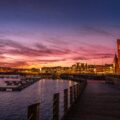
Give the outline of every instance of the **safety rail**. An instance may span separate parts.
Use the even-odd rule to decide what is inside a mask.
[[[76,82],[78,83],[74,85],[67,89],[64,89],[63,94],[64,92],[63,99],[63,113],[64,111],[62,118],[60,115],[60,93],[55,93],[53,96],[53,103],[51,107],[48,109],[52,109],[52,117],[48,119],[51,120],[63,120],[65,115],[67,114],[67,113],[72,107],[76,102],[78,98],[79,98],[85,87],[87,83],[87,81],[85,80],[81,82]],[[30,105],[28,108],[28,115],[27,120],[41,120],[40,117],[40,104],[42,103],[35,103],[37,104]],[[70,103],[70,107],[69,105]]]

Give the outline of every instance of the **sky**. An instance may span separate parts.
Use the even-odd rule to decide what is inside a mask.
[[[120,9],[119,4],[120,6],[120,0],[0,0],[0,66],[15,67],[36,67],[38,68],[48,66],[70,66],[77,62],[81,62],[91,64],[99,64],[112,63],[114,55],[117,52],[116,47],[116,41],[120,36]]]

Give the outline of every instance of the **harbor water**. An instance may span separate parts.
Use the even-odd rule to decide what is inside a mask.
[[[68,88],[73,85],[76,84],[75,82],[62,80],[47,80],[43,79],[45,80],[40,80],[32,85],[28,87],[20,92],[0,92],[0,120],[27,120],[27,107],[32,104],[36,103],[40,103],[40,120],[51,120],[52,118],[52,110],[53,94],[56,93],[60,93],[60,117],[62,117],[63,113],[63,93],[64,89]]]

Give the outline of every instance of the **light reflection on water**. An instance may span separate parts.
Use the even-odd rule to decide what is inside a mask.
[[[66,88],[68,88],[74,84],[76,84],[70,81],[56,80],[41,80],[36,83],[25,89],[20,92],[0,92],[0,120],[26,120],[27,116],[27,107],[32,104],[37,103],[41,103],[40,106],[40,114],[41,120],[50,120],[52,117],[52,104],[53,94],[57,92],[61,93],[60,94],[60,103],[61,108],[60,111],[60,116],[62,116],[63,112],[63,108],[62,110],[63,104],[63,90]]]

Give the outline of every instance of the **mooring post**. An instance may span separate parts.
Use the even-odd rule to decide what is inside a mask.
[[[38,103],[28,106],[27,120],[40,120],[39,115],[39,109],[40,103]]]
[[[68,109],[68,89],[65,89],[64,92],[64,115],[67,113]]]
[[[59,120],[59,93],[55,93],[53,97],[53,120]]]

